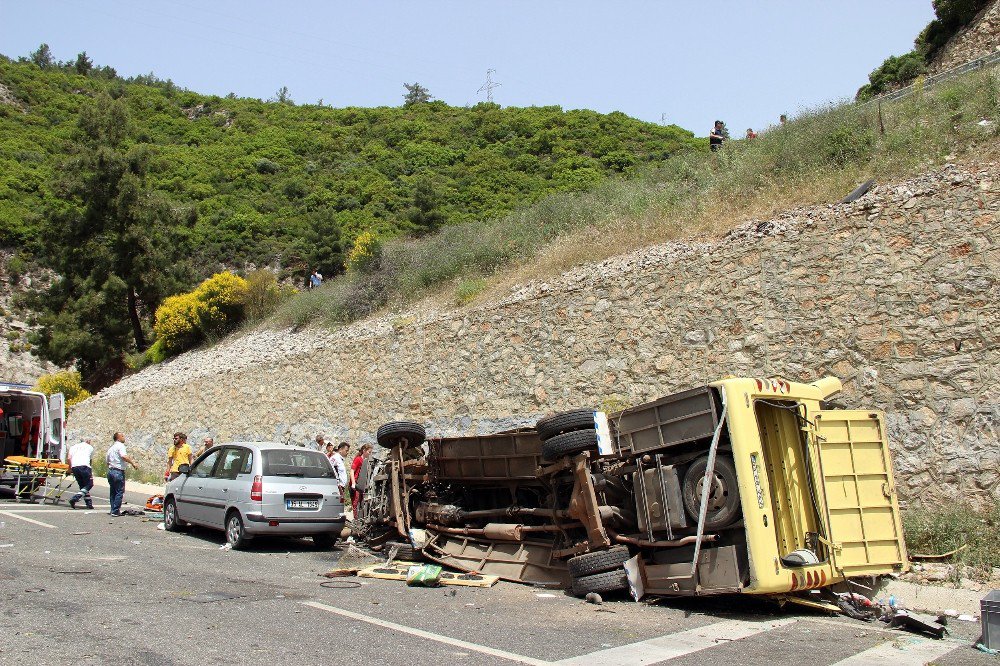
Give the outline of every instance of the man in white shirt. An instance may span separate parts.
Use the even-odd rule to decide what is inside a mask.
[[[333,455],[330,459],[335,471],[341,493],[342,499],[347,497],[347,490],[349,487],[349,478],[347,472],[347,467],[344,456],[348,453],[350,448],[349,444],[345,442],[341,442],[337,447]]]
[[[68,455],[71,471],[80,489],[79,493],[73,495],[68,504],[72,509],[76,509],[76,504],[81,498],[85,500],[86,509],[94,509],[90,491],[93,485],[92,457],[94,449],[89,439],[83,439],[69,449]]]
[[[110,515],[119,516],[125,488],[125,463],[130,464],[135,470],[138,466],[133,459],[129,457],[124,443],[125,438],[123,433],[115,432],[113,442],[106,455],[107,469],[107,477],[110,489],[111,510]]]

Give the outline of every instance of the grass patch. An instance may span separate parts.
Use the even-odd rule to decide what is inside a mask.
[[[457,305],[464,305],[469,303],[475,299],[479,294],[483,292],[487,285],[486,280],[480,277],[461,280],[455,289],[454,300]]]
[[[1000,567],[1000,502],[994,501],[991,507],[978,509],[966,504],[954,503],[937,506],[932,509],[912,508],[903,511],[903,526],[908,551],[912,554],[942,554],[956,549],[964,545],[968,547],[946,562],[957,565],[956,570],[961,571],[961,565],[972,566],[983,580],[989,578],[991,567]]]
[[[751,141],[731,141],[718,153],[691,151],[676,154],[655,168],[646,168],[629,179],[607,181],[584,193],[564,193],[546,197],[533,205],[500,218],[446,226],[437,233],[420,239],[396,238],[385,241],[380,258],[364,269],[328,281],[319,289],[301,294],[283,305],[272,321],[278,325],[337,324],[358,319],[385,307],[399,307],[458,282],[487,278],[492,283],[515,282],[552,275],[582,262],[598,260],[671,238],[718,236],[748,218],[767,217],[791,207],[836,201],[868,177],[882,182],[912,174],[950,154],[988,157],[996,153],[1000,124],[1000,76],[995,68],[962,77],[882,108],[846,103],[809,111]],[[984,127],[977,123],[985,119],[993,122]]]

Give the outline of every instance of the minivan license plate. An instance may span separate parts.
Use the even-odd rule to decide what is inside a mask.
[[[318,500],[293,500],[286,500],[286,507],[289,509],[319,509],[319,504]]]

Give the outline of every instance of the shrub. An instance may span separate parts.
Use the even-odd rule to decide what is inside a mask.
[[[349,271],[363,271],[372,268],[378,261],[382,253],[382,244],[376,233],[369,231],[365,231],[356,238],[345,262],[345,268]]]
[[[227,271],[214,275],[201,283],[193,293],[200,305],[198,312],[200,331],[206,336],[222,336],[232,330],[242,321],[248,292],[248,281]]]
[[[272,160],[265,158],[260,158],[255,161],[254,166],[257,172],[261,174],[274,174],[280,172],[280,165]]]
[[[63,393],[66,407],[72,406],[90,397],[90,393],[82,387],[80,373],[71,369],[41,376],[33,389],[51,396],[56,393]]]
[[[156,309],[155,317],[154,332],[157,338],[157,342],[167,354],[178,353],[189,348],[201,340],[200,315],[201,304],[194,293],[185,293],[169,297]]]
[[[470,302],[486,288],[486,280],[482,278],[474,278],[461,281],[456,288],[455,293],[455,300],[460,306]]]
[[[992,505],[983,509],[978,509],[962,503],[910,509],[903,512],[904,533],[909,552],[920,554],[941,554],[967,546],[954,557],[955,562],[975,567],[988,576],[991,567],[1000,567],[1000,550],[996,546],[1000,537],[1000,503],[995,500]]]
[[[247,286],[244,315],[247,322],[252,324],[257,323],[269,317],[283,300],[295,294],[297,290],[291,287],[283,287],[278,284],[274,273],[264,268],[247,275]]]

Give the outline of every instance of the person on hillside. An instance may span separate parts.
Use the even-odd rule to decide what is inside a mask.
[[[125,465],[129,463],[134,469],[138,469],[137,463],[127,455],[124,433],[116,432],[113,437],[113,442],[106,453],[107,475],[110,491],[111,509],[108,514],[116,517],[121,515],[121,509],[125,488]]]
[[[787,115],[782,113],[779,117],[779,124],[784,126],[787,122]]]
[[[350,479],[347,472],[347,467],[345,457],[348,454],[350,446],[347,442],[342,442],[336,446],[336,450],[331,458],[331,462],[333,466],[343,500],[346,504],[349,500]]]
[[[351,466],[352,507],[355,519],[357,521],[359,514],[359,509],[363,494],[367,486],[367,480],[366,475],[362,475],[362,471],[364,464],[369,457],[373,448],[372,444],[367,443],[362,445],[358,452],[352,461]]]
[[[745,138],[748,140],[752,140],[757,138],[757,133],[751,128],[747,128]]]
[[[86,509],[93,509],[94,507],[90,491],[93,486],[92,456],[94,451],[90,439],[83,439],[69,449],[68,455],[71,471],[80,489],[68,502],[71,509],[75,509],[77,503],[81,498],[85,500]]]
[[[168,450],[167,454],[168,482],[176,478],[180,475],[179,469],[180,465],[190,465],[192,460],[192,451],[190,447],[187,443],[187,435],[177,431],[173,436],[173,444]]]
[[[321,273],[319,273],[318,269],[313,269],[313,270],[309,278],[309,288],[311,289],[319,287],[322,283],[323,277]]]
[[[720,120],[716,120],[712,129],[709,135],[710,145],[710,149],[714,152],[720,149],[724,141],[729,138],[727,129],[725,127],[724,122]]]

